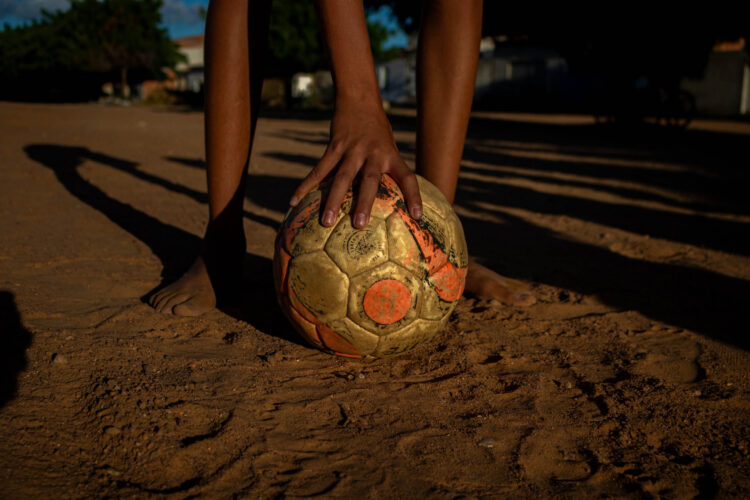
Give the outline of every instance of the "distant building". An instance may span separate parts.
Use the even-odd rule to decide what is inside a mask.
[[[179,63],[176,68],[179,75],[177,81],[176,90],[185,91],[200,92],[204,83],[204,35],[196,35],[174,39],[174,42],[178,44],[180,52],[186,56],[187,61]]]
[[[745,47],[746,42],[744,37],[735,42],[724,42],[716,44],[708,59],[707,66],[701,79],[682,79],[681,87],[689,92],[695,97],[697,114],[721,116],[746,115],[750,113],[750,57]]]
[[[592,100],[604,87],[604,75],[580,76],[569,71],[567,62],[555,49],[517,43],[504,36],[482,38],[475,87],[475,104],[496,109],[534,111],[589,111]],[[750,60],[743,38],[736,42],[717,44],[710,55],[703,77],[699,79],[683,78],[679,87],[695,97],[695,110],[698,115],[719,116],[734,116],[750,114]],[[410,104],[416,101],[416,41],[413,37],[400,58],[376,65],[376,71],[383,100],[396,104]],[[634,89],[649,83],[646,76],[634,80]]]

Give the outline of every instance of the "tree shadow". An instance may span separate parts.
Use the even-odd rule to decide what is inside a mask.
[[[273,176],[251,172],[247,175],[247,186],[245,197],[257,205],[283,215],[289,208],[288,201],[301,179]],[[247,218],[263,224],[276,230],[280,223],[272,219],[245,210],[243,215]],[[199,159],[176,157],[167,157],[167,159],[185,165],[197,168],[205,169],[205,162]],[[288,155],[284,153],[279,153],[284,160],[300,163],[307,158],[302,155]],[[206,193],[201,193],[202,197],[199,201],[207,203],[207,197]],[[164,182],[159,180],[161,186]],[[265,156],[273,156],[271,153]]]
[[[678,214],[636,206],[607,203],[561,195],[552,195],[524,188],[465,178],[460,178],[456,203],[477,213],[492,213],[505,222],[491,222],[480,217],[462,217],[471,253],[505,276],[527,279],[589,294],[596,294],[605,303],[622,310],[637,310],[654,319],[694,331],[748,349],[750,342],[738,328],[744,322],[744,297],[750,296],[750,282],[686,265],[652,262],[626,257],[597,246],[569,240],[564,236],[529,223],[501,208],[506,206],[542,213],[571,216],[633,231],[701,244],[709,243],[740,253],[748,248],[742,231],[747,225],[708,218],[700,215]],[[265,155],[278,159],[311,165],[317,162],[317,157],[271,152]],[[497,209],[487,208],[500,205]]]
[[[687,197],[697,201],[673,205],[694,210],[707,210],[736,214],[750,214],[750,199],[746,195],[746,187],[750,178],[750,172],[747,168],[747,135],[697,130],[676,130],[653,126],[635,128],[615,128],[604,125],[578,125],[523,122],[500,118],[472,117],[468,133],[463,159],[490,165],[509,165],[526,171],[530,175],[561,173],[596,179],[634,182],[683,194]],[[416,122],[414,117],[397,115],[392,117],[393,130],[415,130]],[[539,152],[560,154],[576,158],[547,160]],[[398,147],[404,152],[414,152],[414,143],[399,142]],[[599,190],[612,189],[600,185]]]
[[[600,300],[620,310],[636,310],[651,318],[732,344],[745,349],[750,348],[750,339],[746,334],[746,297],[750,296],[750,282],[686,265],[652,262],[624,256],[603,248],[567,239],[556,233],[530,224],[507,212],[498,210],[496,214],[504,222],[489,222],[482,218],[461,216],[470,252],[482,258],[484,263],[504,275],[526,279],[587,294],[595,294]],[[457,205],[470,206],[483,200],[495,203],[495,195],[486,197],[459,188]]]
[[[20,315],[12,292],[2,290],[0,294],[0,409],[15,397],[18,387],[18,374],[27,367],[26,351],[31,344],[31,334],[22,324]]]
[[[161,283],[142,297],[142,301],[159,289],[178,278],[188,267],[200,252],[201,238],[157,219],[129,205],[114,199],[82,177],[77,168],[85,161],[91,161],[127,172],[139,178],[177,192],[191,196],[200,201],[205,197],[204,193],[192,192],[187,188],[137,170],[137,164],[105,154],[91,151],[86,148],[48,144],[32,144],[24,147],[24,151],[31,159],[52,170],[63,187],[82,202],[103,214],[110,220],[149,247],[162,263]],[[240,306],[223,308],[226,313],[250,324],[261,332],[303,345],[284,317],[273,294],[269,294],[267,286],[273,286],[271,259],[247,253],[245,257],[245,277]],[[269,224],[278,225],[275,221],[263,218]]]

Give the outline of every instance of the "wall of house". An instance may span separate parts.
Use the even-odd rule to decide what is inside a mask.
[[[696,102],[696,110],[699,115],[724,116],[733,116],[743,114],[748,114],[748,94],[750,83],[749,56],[743,49],[729,52],[712,52],[709,57],[707,66],[702,79],[683,79],[680,87],[694,95]]]

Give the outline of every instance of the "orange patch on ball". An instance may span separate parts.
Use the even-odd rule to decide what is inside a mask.
[[[438,270],[432,276],[435,286],[435,290],[442,299],[448,302],[453,302],[458,300],[463,292],[467,268],[459,268],[448,262]]]
[[[277,238],[276,243],[275,255],[277,256],[274,260],[274,275],[279,293],[283,293],[287,283],[287,275],[289,264],[291,257],[287,251],[282,246],[281,238]]]
[[[411,294],[408,288],[399,281],[391,279],[385,279],[377,282],[370,287],[365,294],[363,302],[364,310],[368,317],[377,323],[387,325],[397,322],[405,316],[411,307]]]
[[[327,348],[342,356],[356,358],[362,358],[361,354],[347,341],[340,336],[329,327],[322,323],[318,323],[316,329],[319,337]]]

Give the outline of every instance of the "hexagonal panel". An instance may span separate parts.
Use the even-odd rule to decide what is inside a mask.
[[[351,192],[347,194],[336,217],[336,223],[330,227],[325,227],[320,224],[320,214],[321,204],[325,202],[327,187],[323,186],[310,192],[302,199],[296,207],[290,209],[285,216],[280,232],[284,243],[283,247],[293,256],[309,253],[323,249],[325,243],[339,221],[347,216],[352,206]]]
[[[453,233],[451,241],[453,242],[450,248],[448,256],[450,261],[457,266],[463,268],[468,267],[468,260],[469,256],[465,236],[461,222],[457,214],[453,213],[445,220]]]
[[[430,274],[434,272],[445,264],[448,260],[448,254],[453,233],[443,219],[430,207],[424,206],[422,218],[415,221],[407,215],[401,214],[402,220],[410,229],[420,249],[428,268]],[[397,211],[392,217],[400,214]]]
[[[422,288],[421,282],[415,278],[411,272],[391,262],[387,262],[375,268],[356,275],[350,279],[349,295],[348,316],[353,322],[364,329],[381,336],[399,329],[405,326],[418,317],[421,304],[420,292]],[[379,319],[386,318],[387,322],[383,323],[376,321],[368,315],[368,312]]]
[[[379,337],[368,331],[360,327],[348,318],[341,320],[336,320],[329,325],[336,333],[347,341],[353,346],[363,355],[371,355],[375,350],[378,343]]]
[[[451,205],[440,190],[434,185],[421,176],[417,175],[417,179],[423,204],[434,210],[441,218],[446,219],[453,210]]]
[[[347,275],[352,276],[383,263],[388,259],[387,237],[384,220],[373,218],[365,229],[359,230],[352,226],[350,217],[344,217],[336,226],[325,245],[325,251],[329,256]]]
[[[283,247],[281,235],[280,234],[276,237],[274,248],[273,275],[277,293],[282,294],[286,286],[286,278],[289,264],[291,257]]]
[[[394,209],[393,205],[385,199],[380,197],[376,197],[374,201],[373,206],[371,212],[371,217],[376,217],[381,219],[385,219],[393,213]]]
[[[292,306],[287,306],[284,311],[291,323],[302,337],[311,344],[318,348],[324,348],[317,333],[316,326],[304,318]]]
[[[319,190],[314,190],[306,195],[296,207],[290,209],[283,222],[281,230],[283,237],[284,247],[290,255],[295,256],[316,251],[322,249],[332,229],[324,227],[319,223],[319,212],[322,194]]]
[[[428,277],[428,282],[443,301],[451,303],[457,301],[463,293],[468,267],[460,268],[454,265],[450,261]]]
[[[346,317],[347,301],[347,292],[349,285],[349,279],[328,256],[325,252],[320,251],[312,253],[304,254],[293,258],[289,266],[288,277],[289,288],[294,292],[302,304],[318,319],[324,322],[329,322]]]
[[[347,357],[361,358],[362,355],[357,348],[337,332],[327,325],[320,322],[316,327],[316,332],[326,348],[335,354]]]
[[[456,306],[457,301],[451,302],[444,301],[439,295],[436,290],[433,283],[430,282],[431,278],[426,282],[423,282],[423,289],[422,293],[423,301],[420,317],[424,319],[433,320],[442,320],[447,318]]]
[[[388,238],[389,256],[389,260],[400,265],[413,272],[417,278],[422,279],[427,276],[429,270],[419,246],[416,241],[412,232],[399,214],[394,213],[386,221],[386,226]]]
[[[381,337],[373,355],[377,357],[386,357],[402,353],[408,351],[421,344],[429,340],[443,329],[446,321],[432,321],[423,319],[419,319],[400,330],[393,332]]]

